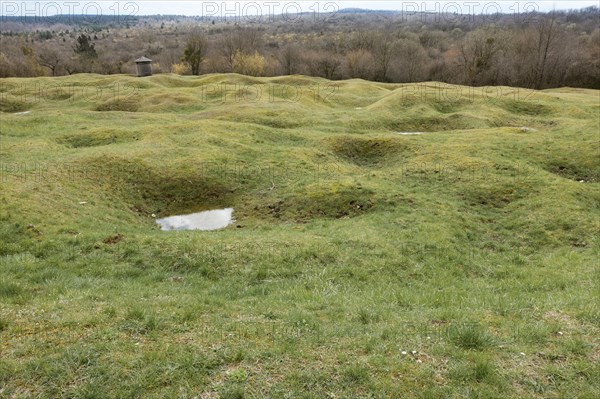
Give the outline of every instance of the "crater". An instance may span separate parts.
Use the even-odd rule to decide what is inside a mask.
[[[600,172],[597,168],[597,166],[595,171],[593,166],[589,168],[585,167],[586,166],[567,162],[559,163],[561,162],[552,162],[547,165],[546,169],[550,172],[565,178],[579,182],[596,182],[600,180]]]
[[[552,173],[564,178],[579,182],[596,182],[600,181],[600,166],[598,163],[598,156],[597,147],[591,140],[575,148],[555,147],[550,151],[539,156],[543,168]]]
[[[163,93],[144,98],[144,105],[143,110],[149,112],[196,112],[205,109],[205,104],[197,99],[190,95],[178,93],[169,93],[165,94]]]
[[[528,196],[531,192],[531,188],[526,185],[507,182],[506,183],[496,182],[496,184],[477,186],[468,186],[462,194],[462,196],[469,206],[477,206],[489,208],[496,208],[500,209]]]
[[[72,97],[72,93],[69,93],[69,92],[62,89],[55,89],[57,90],[52,90],[46,93],[46,98],[50,100],[60,101],[69,99]]]
[[[465,100],[456,99],[458,100],[436,100],[431,102],[432,108],[438,112],[444,114],[449,114],[454,113],[458,111],[469,103]]]
[[[139,108],[139,104],[136,100],[130,99],[118,99],[116,100],[110,100],[96,106],[95,109],[96,111],[105,112],[111,111],[132,112],[137,112]]]
[[[104,185],[106,189],[112,191],[126,203],[133,212],[148,218],[151,214],[172,215],[185,215],[212,209],[222,209],[234,202],[236,192],[219,180],[218,176],[207,176],[201,168],[190,168],[185,165],[165,165],[153,162],[147,162],[137,159],[128,160],[120,158],[95,157],[87,159],[82,167],[86,172],[86,178]]]
[[[405,157],[409,151],[413,150],[413,145],[407,143],[405,140],[392,138],[364,138],[344,136],[331,139],[330,147],[337,156],[351,163],[361,166],[380,166]]]
[[[138,133],[113,130],[106,130],[102,131],[92,132],[81,134],[76,134],[66,135],[58,138],[56,142],[71,148],[76,148],[101,146],[118,143],[132,142],[140,139],[140,135]]]
[[[255,210],[260,212],[262,217],[266,216],[277,220],[303,223],[315,219],[337,219],[349,217],[355,217],[373,210],[377,203],[374,192],[357,184],[343,183],[335,183],[327,185],[319,184],[310,185],[286,197],[275,199],[261,206],[256,206]]]
[[[369,130],[376,128],[393,131],[414,132],[431,132],[446,131],[464,129],[476,129],[502,126],[501,122],[490,118],[481,118],[459,113],[447,114],[449,115],[421,116],[406,118],[400,118],[389,115],[375,119],[357,121],[357,125],[360,129]]]
[[[0,100],[0,111],[7,113],[16,113],[25,111],[30,108],[30,104],[26,102],[22,101],[2,98]]]
[[[292,129],[302,127],[305,122],[299,119],[297,114],[295,118],[290,115],[286,115],[282,113],[272,112],[268,112],[260,113],[255,110],[250,114],[233,116],[227,111],[222,112],[216,119],[233,122],[244,123],[249,123],[277,129]]]
[[[86,159],[86,178],[94,182],[95,186],[107,193],[114,206],[124,208],[137,217],[141,225],[147,225],[149,219],[159,215],[160,219],[156,220],[165,230],[210,229],[223,228],[233,221],[231,217],[234,208],[237,218],[252,225],[255,221],[303,223],[316,219],[339,219],[359,216],[388,203],[372,190],[354,181],[321,181],[298,186],[290,190],[257,191],[253,185],[232,182],[215,174],[207,174],[200,168],[189,167],[189,161],[175,164],[102,156]],[[212,216],[217,217],[218,221],[213,222]]]
[[[552,113],[552,109],[548,106],[531,101],[518,101],[512,100],[514,101],[506,101],[499,104],[502,108],[514,114],[533,116],[548,115]]]

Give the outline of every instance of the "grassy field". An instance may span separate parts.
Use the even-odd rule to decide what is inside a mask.
[[[176,76],[160,75],[141,79],[125,76],[74,75],[66,78],[0,79],[0,398],[600,398],[600,268],[598,264],[600,206],[599,91],[566,88],[540,91],[500,87],[472,88],[433,83],[410,85],[372,83],[359,80],[335,82],[308,77],[252,78],[239,75]],[[235,224],[220,231],[163,232],[154,218],[228,207],[234,208]]]

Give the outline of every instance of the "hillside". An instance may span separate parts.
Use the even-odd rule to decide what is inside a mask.
[[[257,78],[227,73],[190,77],[167,74],[143,78],[81,74],[67,77],[0,80],[0,396],[7,397],[282,398],[367,397],[388,398],[597,397],[600,387],[600,334],[598,240],[600,214],[599,91],[567,88],[537,91],[507,87],[474,88],[431,82],[411,85],[375,83],[359,80],[331,81],[303,76]],[[156,218],[233,207],[236,222],[222,231],[160,231]]]

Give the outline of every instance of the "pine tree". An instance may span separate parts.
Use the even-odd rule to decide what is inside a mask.
[[[97,58],[98,55],[95,49],[95,45],[91,42],[91,38],[85,34],[81,34],[77,39],[77,43],[74,49],[74,52],[79,55],[86,58]]]

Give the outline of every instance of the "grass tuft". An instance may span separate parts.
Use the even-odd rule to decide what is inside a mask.
[[[20,296],[24,294],[24,289],[19,285],[13,283],[7,282],[0,282],[0,298],[12,298]]]
[[[454,344],[463,349],[480,351],[488,348],[492,346],[494,342],[494,340],[492,336],[484,330],[484,328],[476,324],[466,323],[468,324],[453,325],[447,328],[447,333],[450,339]]]
[[[360,364],[355,364],[345,368],[343,372],[343,379],[345,383],[363,385],[368,383],[371,381],[371,377],[369,369],[365,366]]]

